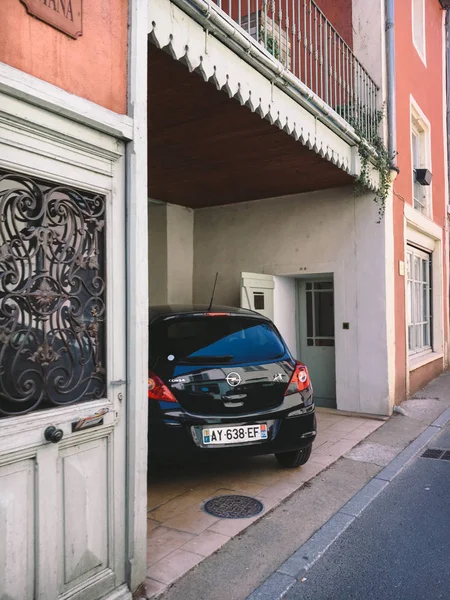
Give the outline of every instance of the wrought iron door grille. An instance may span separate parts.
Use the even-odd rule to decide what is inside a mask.
[[[40,408],[99,398],[105,396],[105,197],[75,190],[64,186],[42,182],[16,174],[0,173],[0,416],[22,414]]]

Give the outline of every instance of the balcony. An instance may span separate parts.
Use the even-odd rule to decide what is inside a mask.
[[[312,0],[281,0],[269,3],[265,0],[152,0],[149,5],[149,196],[157,200],[197,208],[285,196],[352,185],[361,172],[361,162],[358,150],[361,136],[370,141],[378,127],[378,87],[351,49],[351,36],[337,19],[334,27]],[[372,165],[367,173],[370,190],[377,189],[379,177]]]
[[[376,134],[378,126],[377,112],[379,108],[378,101],[378,87],[351,49],[313,0],[213,0],[218,8],[222,11],[259,44],[289,72],[342,117],[360,134],[369,141]]]

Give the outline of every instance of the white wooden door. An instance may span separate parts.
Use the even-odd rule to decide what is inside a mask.
[[[28,126],[0,127],[0,600],[94,600],[114,592],[114,598],[130,598],[125,582],[125,370],[124,148],[117,141],[54,117],[47,131],[44,117],[32,136],[29,130],[34,112],[30,110]]]

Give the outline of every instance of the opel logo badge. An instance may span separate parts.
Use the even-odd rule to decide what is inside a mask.
[[[238,373],[234,372],[230,372],[227,376],[226,379],[227,383],[231,386],[234,387],[240,384],[241,382],[241,377]]]

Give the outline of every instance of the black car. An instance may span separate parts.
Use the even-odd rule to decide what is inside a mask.
[[[283,467],[298,467],[308,461],[316,434],[316,421],[312,387],[306,366],[294,359],[276,328],[270,320],[250,310],[225,307],[187,306],[159,306],[150,308],[149,320],[150,350],[148,388],[149,410],[149,452],[151,457],[225,454],[248,455],[274,454]]]

